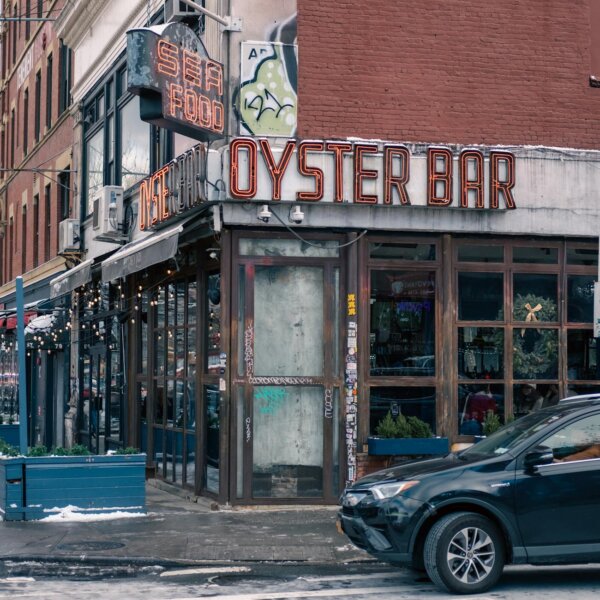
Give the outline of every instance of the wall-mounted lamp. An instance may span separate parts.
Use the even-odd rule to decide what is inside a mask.
[[[294,223],[299,224],[304,220],[304,213],[299,205],[294,205],[291,209],[289,215],[289,220]]]
[[[260,206],[257,212],[257,219],[261,220],[267,224],[272,216],[271,210],[270,212],[268,205],[265,204]]]

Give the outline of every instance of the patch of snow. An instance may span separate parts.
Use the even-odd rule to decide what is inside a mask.
[[[49,516],[39,520],[39,522],[82,522],[103,521],[117,519],[147,517],[146,513],[127,512],[116,510],[111,512],[99,513],[82,512],[82,509],[72,506],[68,506],[61,509],[52,509],[52,511],[60,511]]]

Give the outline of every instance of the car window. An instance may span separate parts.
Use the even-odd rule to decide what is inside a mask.
[[[564,416],[564,413],[556,410],[546,410],[542,409],[522,417],[504,426],[489,436],[460,453],[461,457],[469,459],[479,459],[495,455],[500,455],[506,453],[532,435],[555,422],[559,419]]]
[[[600,458],[600,414],[594,414],[581,419],[566,426],[554,433],[541,443],[553,450],[555,461],[564,462],[579,460],[587,460],[595,458]]]

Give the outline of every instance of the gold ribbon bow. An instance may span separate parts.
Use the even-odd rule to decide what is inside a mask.
[[[524,306],[528,312],[527,316],[526,314],[525,322],[539,321],[535,313],[540,311],[543,308],[541,304],[538,303],[533,309],[530,304],[526,303]],[[525,333],[524,327],[521,331],[521,336],[523,337]]]

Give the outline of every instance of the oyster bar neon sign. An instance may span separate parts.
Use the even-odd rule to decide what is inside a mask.
[[[233,198],[248,200],[296,201],[396,205],[408,206],[412,204],[409,192],[411,160],[415,160],[406,146],[388,144],[381,148],[378,144],[341,141],[304,141],[288,140],[284,147],[278,147],[277,158],[268,139],[236,138],[230,144],[229,190]],[[427,153],[426,205],[441,207],[457,206],[463,208],[492,209],[516,207],[512,191],[515,185],[515,157],[511,152],[490,150],[488,172],[484,173],[485,157],[480,149],[462,149],[456,162],[449,148],[429,147]],[[270,193],[259,192],[260,173],[266,171],[270,182]],[[344,183],[349,169],[344,167],[350,159],[352,164],[352,190]],[[284,179],[295,166],[295,172],[293,190]],[[458,198],[454,197],[453,190],[456,176],[458,180]]]

